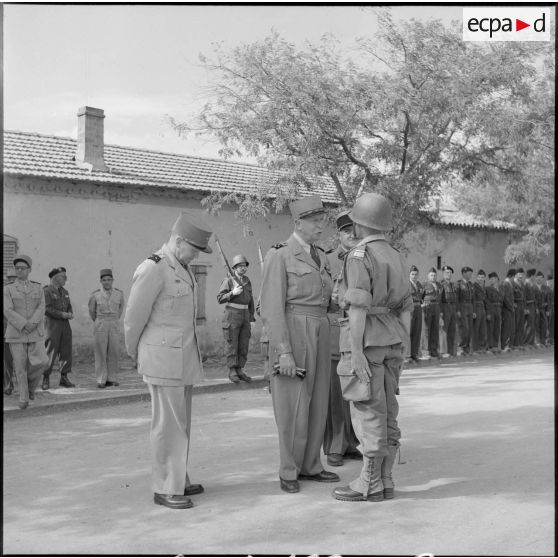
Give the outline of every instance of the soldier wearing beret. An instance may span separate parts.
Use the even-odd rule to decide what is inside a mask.
[[[251,382],[251,377],[244,373],[243,369],[246,363],[251,333],[251,323],[255,321],[255,308],[251,281],[246,275],[249,263],[246,257],[242,255],[235,255],[232,260],[231,265],[234,275],[233,277],[226,277],[221,284],[217,297],[218,303],[226,305],[222,321],[222,326],[227,348],[226,355],[230,382],[239,383],[240,381]]]
[[[515,335],[515,313],[514,290],[514,278],[517,271],[513,268],[508,270],[506,277],[501,286],[502,302],[502,316],[501,339],[501,345],[503,352],[509,352],[514,347]]]
[[[288,240],[272,247],[265,256],[260,300],[262,320],[269,338],[270,363],[278,371],[271,376],[271,389],[275,419],[278,427],[280,463],[279,467],[280,489],[291,494],[299,491],[298,479],[335,483],[339,478],[336,474],[324,470],[320,458],[328,407],[330,380],[330,331],[327,313],[333,286],[326,255],[314,245],[320,238],[326,223],[326,215],[321,199],[314,195],[291,202],[290,209],[295,225],[294,231]]]
[[[514,279],[514,293],[515,315],[515,330],[514,347],[520,350],[524,350],[525,324],[525,317],[526,313],[525,302],[525,292],[524,283],[525,273],[524,269],[521,267],[516,270],[516,273]]]
[[[548,322],[547,318],[548,308],[548,288],[544,283],[544,274],[540,271],[536,272],[535,280],[536,288],[535,288],[537,308],[536,341],[540,347],[547,344],[548,332]]]
[[[347,486],[335,488],[333,498],[345,501],[377,501],[394,498],[392,470],[401,435],[397,420],[398,410],[397,394],[403,359],[403,342],[409,337],[410,313],[413,305],[403,256],[386,241],[385,232],[392,229],[392,212],[390,202],[381,195],[370,193],[359,197],[350,213],[357,237],[362,239],[347,255],[344,266],[340,298],[348,313],[348,325],[342,326],[340,348],[344,352],[337,372],[342,375],[343,396],[351,399],[351,414],[363,457],[363,465],[359,476]]]
[[[40,379],[41,373],[48,364],[48,360],[44,346],[44,324],[45,300],[43,290],[40,284],[29,280],[32,264],[31,257],[21,254],[14,257],[13,264],[15,268],[16,278],[14,282],[4,286],[3,296],[4,316],[7,321],[5,333],[5,341],[9,346],[19,390],[19,408],[23,410],[28,407],[29,401],[35,398],[35,391]]]
[[[169,239],[160,250],[142,262],[135,271],[124,321],[126,351],[138,364],[138,371],[148,386],[152,401],[151,441],[152,463],[152,487],[156,504],[175,509],[191,508],[193,504],[189,496],[203,492],[203,485],[190,483],[187,467],[189,449],[192,400],[192,386],[203,379],[202,359],[200,354],[196,324],[197,300],[197,284],[189,265],[201,252],[212,253],[208,243],[212,233],[203,229],[186,213],[182,213],[175,222]]]
[[[330,325],[331,371],[329,404],[323,444],[324,453],[327,457],[327,464],[333,466],[342,466],[345,458],[349,459],[362,457],[356,448],[359,443],[352,426],[349,402],[343,399],[337,368],[340,358],[339,340],[340,328],[339,321],[345,317],[344,311],[339,307],[338,292],[339,282],[343,276],[340,269],[335,277],[331,303],[328,313],[328,318]],[[353,223],[349,216],[349,211],[344,211],[337,216],[336,222],[339,247],[336,259],[342,263],[346,255],[357,242],[353,234]]]
[[[429,355],[436,358],[440,356],[439,349],[439,332],[440,308],[442,297],[442,286],[436,279],[437,272],[435,268],[431,268],[428,273],[427,280],[424,285],[424,289],[422,303],[424,318],[424,324]]]
[[[524,342],[525,346],[531,349],[535,347],[535,332],[538,315],[538,310],[536,302],[536,290],[537,288],[534,280],[536,273],[536,269],[529,269],[526,273],[526,279],[524,284],[525,294],[525,321]]]
[[[443,327],[446,334],[448,353],[452,356],[456,356],[457,352],[456,341],[457,315],[457,292],[455,283],[451,281],[454,271],[451,266],[446,265],[442,267],[443,279],[441,282],[442,291],[441,306],[441,317],[443,321]]]
[[[484,270],[480,269],[477,273],[476,281],[473,285],[473,348],[474,352],[486,352],[487,346],[486,304],[486,295],[485,286],[486,274]]]
[[[457,281],[457,313],[460,341],[459,347],[461,348],[463,354],[469,354],[472,350],[473,314],[473,285],[471,279],[473,271],[469,266],[464,266],[461,270],[462,278]]]
[[[102,388],[119,385],[116,378],[118,370],[120,340],[119,321],[124,309],[124,296],[121,290],[113,287],[113,275],[111,269],[101,269],[100,275],[101,288],[96,290],[92,293],[88,304],[89,314],[94,323],[95,355],[95,371],[98,388]]]
[[[56,267],[49,272],[51,284],[44,287],[44,291],[46,306],[46,347],[49,360],[49,364],[43,375],[42,389],[47,390],[50,386],[49,379],[55,361],[58,357],[61,375],[59,385],[66,388],[76,387],[67,376],[71,373],[72,361],[72,331],[69,320],[73,319],[73,311],[68,291],[64,287],[67,280],[66,268],[62,267]]]
[[[494,352],[500,352],[500,342],[502,323],[503,294],[499,287],[499,278],[497,272],[492,272],[488,274],[489,284],[485,287],[486,297],[486,312],[487,334],[487,339],[488,349]]]
[[[422,333],[423,312],[422,311],[422,301],[424,293],[424,286],[418,281],[419,269],[413,264],[410,269],[410,273],[409,277],[411,293],[413,301],[413,308],[411,316],[410,333],[410,358],[416,362],[419,360],[420,352],[420,345]]]

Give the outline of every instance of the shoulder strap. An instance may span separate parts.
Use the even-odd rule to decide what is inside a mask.
[[[156,254],[153,254],[146,259],[148,259],[154,261],[156,264],[160,262],[162,258]]]

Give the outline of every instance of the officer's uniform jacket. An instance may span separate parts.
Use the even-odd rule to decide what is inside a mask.
[[[500,286],[500,290],[502,294],[502,307],[509,311],[513,312],[515,308],[514,297],[514,286],[512,282],[506,279]]]
[[[367,312],[363,347],[383,347],[403,342],[406,335],[400,319],[402,313],[412,310],[413,305],[406,265],[401,254],[388,243],[383,234],[375,234],[362,239],[349,253],[345,261],[343,279],[343,303],[347,306],[364,308]]]
[[[485,288],[478,283],[476,281],[473,285],[473,293],[474,313],[480,308],[484,308],[486,311],[486,293]]]
[[[412,298],[413,304],[415,306],[419,306],[422,304],[422,300],[424,292],[424,288],[422,284],[417,280],[414,284],[409,280],[410,286],[410,290]]]
[[[524,305],[525,303],[525,294],[526,296],[524,285],[514,280],[513,284],[514,300],[515,303],[517,308],[518,303],[520,305]]]
[[[219,304],[225,304],[230,303],[246,305],[250,316],[250,321],[255,321],[255,309],[252,285],[250,279],[245,275],[240,279],[235,275],[234,280],[230,277],[226,277],[221,284],[217,297]],[[232,291],[238,282],[243,287],[243,291],[237,295],[232,295]]]
[[[122,290],[113,287],[109,292],[103,288],[102,288],[93,292],[90,298],[88,306],[90,316],[93,321],[107,319],[119,319],[121,316],[124,309],[124,295]]]
[[[346,315],[339,305],[339,285],[342,280],[343,275],[342,270],[338,263],[340,261],[342,267],[344,259],[349,252],[340,248],[335,259],[337,260],[332,267],[333,273],[333,289],[330,304],[328,310],[328,319],[330,326],[330,348],[332,360],[340,360],[339,340],[340,336],[340,320]]]
[[[267,253],[265,258],[260,299],[262,320],[269,338],[270,347],[277,355],[293,352],[293,341],[304,344],[304,339],[291,339],[286,317],[288,306],[297,307],[303,312],[305,308],[310,312],[322,312],[324,317],[329,304],[333,286],[329,264],[323,250],[317,250],[320,260],[319,267],[292,234],[287,241],[271,248]]]
[[[25,343],[44,342],[44,329],[45,299],[42,287],[39,283],[32,281],[28,281],[24,282],[17,280],[13,283],[4,286],[3,299],[4,311],[4,315],[7,321],[7,326],[5,332],[5,341],[11,343]],[[30,333],[23,332],[23,328],[28,321],[38,326]]]
[[[432,282],[428,280],[424,285],[423,295],[422,297],[423,303],[426,307],[432,304],[438,304],[441,302],[442,298],[443,289],[441,284],[436,281]]]
[[[457,291],[455,283],[444,279],[440,283],[442,290],[442,298],[441,300],[442,304],[451,304],[456,306],[457,302]]]
[[[462,278],[457,281],[457,310],[463,313],[464,309],[464,305],[468,304],[472,304],[473,300],[473,286],[471,282],[466,280]]]
[[[45,312],[47,319],[47,328],[48,326],[49,319],[62,320],[68,320],[68,318],[62,317],[62,313],[73,313],[72,307],[68,291],[63,287],[57,288],[51,284],[44,287],[45,306],[46,304]]]
[[[191,385],[204,379],[196,327],[197,297],[197,286],[193,274],[188,267],[183,267],[165,244],[158,252],[140,264],[134,273],[132,285],[124,319],[125,341],[127,352],[138,361],[138,370],[146,383],[165,386],[178,386]]]
[[[535,290],[537,287],[529,280],[524,283],[525,301],[525,305],[535,305],[536,301],[536,294]]]
[[[485,286],[486,302],[486,309],[487,315],[493,315],[501,310],[503,304],[504,296],[500,289],[491,285]]]

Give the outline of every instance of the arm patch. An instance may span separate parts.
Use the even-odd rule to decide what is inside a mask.
[[[155,263],[159,263],[160,262],[162,258],[156,254],[153,254],[146,259],[148,259],[154,261]]]

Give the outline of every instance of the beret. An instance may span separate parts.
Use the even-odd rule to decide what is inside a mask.
[[[547,275],[547,279],[549,280],[553,280],[553,274],[551,273]]]
[[[510,268],[507,273],[506,276],[509,277],[514,277],[516,274],[516,270],[514,268]]]
[[[525,272],[524,268],[521,267],[517,269],[516,272],[517,273],[525,273]]]
[[[537,271],[536,276],[539,277],[544,277],[544,273],[541,271]]]
[[[416,265],[412,265],[410,269],[411,272],[414,271],[418,272],[419,270]]]
[[[498,278],[498,274],[495,272],[490,272],[488,275],[489,278],[496,277]]]
[[[479,269],[477,273],[477,275],[486,275],[485,271],[483,269]]]
[[[468,272],[472,272],[473,270],[472,268],[468,266],[464,266],[463,268],[462,266],[461,272],[462,274]]]
[[[51,278],[60,273],[65,272],[66,272],[66,268],[62,267],[56,267],[51,270],[48,275],[49,277],[50,278]]]
[[[532,269],[528,269],[526,273],[527,277],[530,277],[535,276],[537,270],[533,268]]]
[[[431,272],[437,273],[437,270],[433,267],[429,269],[428,273],[433,273]]]
[[[454,271],[452,267],[447,265],[445,265],[444,267],[443,265],[442,271],[444,271],[448,270],[452,272],[453,274],[454,272]]]

